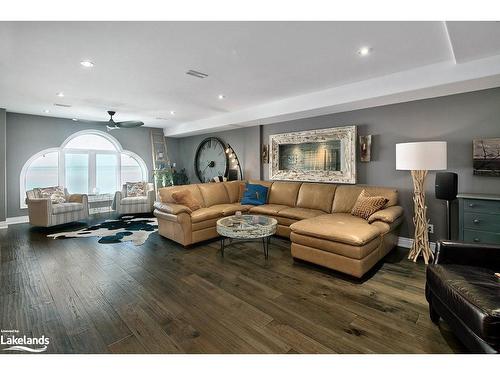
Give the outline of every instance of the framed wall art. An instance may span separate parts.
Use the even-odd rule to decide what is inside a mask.
[[[280,134],[270,135],[270,157],[269,176],[271,180],[307,181],[352,184],[356,183],[356,125]]]
[[[491,138],[487,139],[473,140],[473,174],[483,176],[493,176],[500,177],[500,138]]]

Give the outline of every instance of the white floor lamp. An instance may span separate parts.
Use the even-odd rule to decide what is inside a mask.
[[[413,220],[415,227],[414,241],[408,257],[415,262],[421,253],[426,264],[433,259],[433,254],[430,248],[428,234],[427,206],[425,204],[425,178],[429,170],[445,170],[447,167],[447,142],[434,141],[432,142],[417,142],[396,144],[396,170],[410,170],[413,181],[414,191],[413,202],[414,200],[414,216]]]

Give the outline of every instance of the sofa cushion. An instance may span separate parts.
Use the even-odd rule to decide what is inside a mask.
[[[222,216],[227,216],[234,215],[237,211],[246,212],[253,206],[247,205],[242,205],[238,203],[227,203],[229,204],[224,204],[216,205],[209,207],[215,210],[218,210]]]
[[[353,259],[363,259],[374,251],[376,251],[380,244],[380,236],[379,238],[361,246],[355,246],[343,243],[329,241],[329,240],[304,235],[294,232],[292,232],[289,239],[294,243],[332,253],[347,257]]]
[[[148,202],[148,200],[146,196],[132,196],[130,197],[126,197],[120,200],[120,204],[123,205],[143,204]]]
[[[183,190],[189,190],[195,199],[199,202],[202,207],[206,207],[202,196],[197,184],[192,184],[190,185],[183,185],[160,188],[158,191],[160,199],[163,203],[176,203],[172,196],[173,193]]]
[[[293,208],[287,208],[279,211],[279,216],[282,216],[288,218],[300,220],[305,219],[311,218],[326,214],[323,211],[314,209],[295,207],[291,207]]]
[[[345,185],[341,186],[338,186],[335,192],[331,213],[350,213],[362,190],[364,190],[369,194],[373,196],[382,196],[388,199],[388,201],[384,207],[388,207],[396,205],[398,200],[398,194],[397,190],[392,188],[358,185]]]
[[[299,189],[301,187],[301,183],[295,182],[273,182],[270,189],[268,203],[272,204],[281,205],[285,205],[291,207],[295,207],[296,202]]]
[[[203,197],[206,207],[210,207],[214,205],[230,203],[229,196],[225,187],[223,183],[206,183],[198,185],[200,191]]]
[[[371,215],[376,212],[382,209],[387,203],[388,199],[382,196],[372,196],[365,191],[367,190],[362,190],[352,209],[351,214],[362,218],[368,220]]]
[[[255,184],[246,184],[243,196],[241,200],[241,204],[248,205],[261,205],[265,204],[267,200],[268,190],[266,186]]]
[[[476,267],[468,265],[448,264],[434,264],[427,267],[427,282],[433,294],[475,333],[482,338],[490,342],[500,342],[500,283],[492,271],[488,268]]]
[[[298,207],[314,209],[321,210],[327,213],[330,213],[335,192],[337,186],[333,184],[309,183],[302,183],[299,190],[296,205]]]
[[[59,214],[71,212],[78,211],[82,210],[84,206],[83,205],[82,203],[59,203],[57,204],[53,204],[52,207],[52,214]]]
[[[181,190],[172,193],[172,198],[176,204],[187,206],[190,210],[194,211],[200,209],[201,205],[199,201],[194,197],[190,190]],[[131,198],[125,198],[128,199],[133,199]]]
[[[244,191],[245,185],[245,181],[241,181],[237,180],[239,181],[232,181],[224,182],[223,184],[228,194],[229,199],[229,203],[235,203],[240,201],[242,197]]]
[[[222,217],[222,210],[220,207],[214,206],[216,207],[211,207],[201,208],[195,211],[194,211],[190,214],[192,223],[196,223],[202,221],[219,217]]]
[[[278,215],[279,212],[284,209],[291,208],[289,207],[284,205],[272,204],[264,204],[266,205],[255,206],[250,209],[250,213],[260,214],[273,216]]]
[[[321,238],[332,241],[344,243],[355,246],[362,246],[379,237],[380,233],[378,228],[369,224],[366,220],[348,214],[337,213],[333,214],[327,214],[299,221],[289,226],[293,232],[313,237]]]

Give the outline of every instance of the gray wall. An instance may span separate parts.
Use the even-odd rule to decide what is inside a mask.
[[[169,156],[172,162],[176,163],[178,169],[185,168],[191,183],[199,183],[194,170],[194,159],[197,147],[202,140],[209,136],[219,137],[227,143],[234,149],[241,164],[244,178],[248,179],[260,177],[260,164],[258,151],[260,142],[259,127],[248,127],[248,128],[212,133],[204,135],[180,138],[176,139],[168,138]],[[174,152],[175,148],[177,148],[177,152]]]
[[[53,147],[59,147],[67,137],[78,131],[92,129],[106,131],[105,126],[95,123],[74,122],[70,119],[66,119],[13,113],[8,112],[6,117],[7,129],[7,216],[11,217],[27,215],[27,210],[19,208],[19,181],[21,169],[26,161],[33,155],[41,150]],[[150,129],[142,127],[133,129],[117,130],[111,133],[121,144],[123,148],[139,155],[147,164],[150,180],[152,171]]]
[[[409,237],[411,232],[412,203],[411,198],[412,186],[409,172],[395,170],[395,144],[401,142],[432,140],[443,140],[448,142],[448,170],[459,174],[459,191],[500,194],[500,178],[472,176],[472,140],[476,138],[500,137],[500,88],[487,90],[360,110],[272,124],[262,126],[262,138],[265,143],[269,143],[269,135],[294,131],[325,128],[353,124],[358,125],[359,135],[373,134],[372,161],[368,163],[358,163],[358,183],[396,187],[401,192],[400,201],[405,209],[406,221],[401,234]],[[243,164],[247,177],[259,177],[259,163],[260,145],[253,140],[259,135],[259,127],[247,128],[218,133],[220,137],[232,144],[244,146],[245,158]],[[442,238],[446,232],[444,202],[435,199],[433,190],[435,173],[430,172],[427,182],[428,202],[428,216],[435,227],[435,235],[431,235],[431,239]],[[179,138],[180,149],[177,158],[183,160],[187,169],[191,168],[195,146],[204,136]],[[266,164],[263,169],[265,179],[269,178]],[[255,134],[254,138],[248,135]]]
[[[0,109],[0,222],[5,221],[7,216],[6,207],[6,113],[5,109]]]

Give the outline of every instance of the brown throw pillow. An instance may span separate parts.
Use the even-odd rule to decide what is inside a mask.
[[[182,190],[175,192],[171,195],[175,203],[186,206],[193,211],[197,210],[201,208],[201,206],[199,202],[193,195],[189,190]]]
[[[366,220],[374,213],[384,207],[388,201],[388,199],[384,197],[380,196],[371,196],[364,190],[362,190],[351,212],[352,215],[358,216]]]

